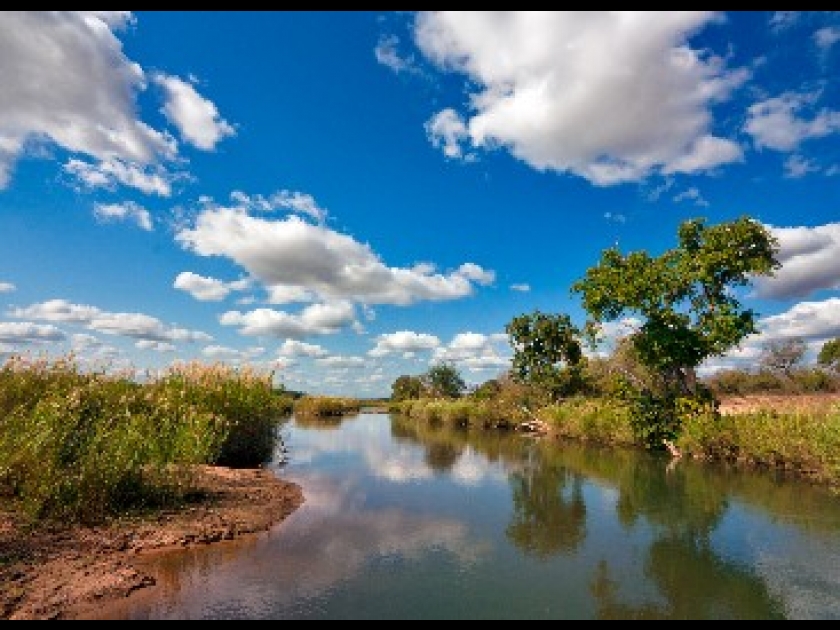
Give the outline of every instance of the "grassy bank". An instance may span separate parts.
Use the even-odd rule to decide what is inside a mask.
[[[448,400],[439,400],[423,399],[406,401],[392,404],[390,410],[406,417],[431,424],[447,425],[466,428],[503,429],[512,429],[530,419],[524,410],[510,408],[488,401],[478,401],[465,399],[452,401]]]
[[[770,468],[840,488],[840,405],[814,404],[810,409],[801,407],[779,411],[770,409],[741,414],[721,415],[705,410],[686,409],[681,416],[682,432],[675,444],[685,457],[707,461],[720,461],[743,466]],[[483,429],[515,429],[536,419],[556,438],[602,445],[641,448],[632,423],[632,409],[619,401],[608,398],[575,398],[558,405],[543,407],[532,413],[517,405],[502,405],[495,401],[479,401],[468,399],[453,401],[436,401],[430,400],[408,401],[392,405],[392,411],[419,422]]]
[[[0,369],[0,493],[14,500],[35,520],[55,518],[70,521],[93,522],[124,511],[173,504],[193,491],[192,467],[200,464],[254,467],[266,462],[274,452],[278,424],[291,408],[291,402],[274,391],[270,376],[221,366],[188,365],[177,367],[142,385],[127,376],[84,372],[72,360],[34,361],[13,358]]]
[[[294,412],[299,416],[303,416],[309,418],[336,418],[346,415],[358,413],[361,409],[361,402],[355,399],[332,397],[317,397],[316,396],[300,398],[294,405]]]

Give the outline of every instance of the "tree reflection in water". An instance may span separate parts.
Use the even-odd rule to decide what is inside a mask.
[[[533,442],[495,432],[452,430],[394,418],[394,437],[424,445],[427,463],[438,472],[450,471],[468,447],[495,461],[501,460],[509,472],[513,511],[506,533],[508,540],[525,554],[545,562],[558,555],[573,555],[583,547],[588,535],[588,514],[584,487],[593,481],[617,491],[616,517],[628,534],[640,527],[653,532],[655,539],[646,547],[643,571],[658,593],[639,602],[626,602],[611,569],[608,556],[597,565],[590,587],[600,619],[775,619],[787,616],[783,604],[771,594],[764,580],[752,571],[720,557],[711,540],[730,508],[731,480],[696,465],[667,466],[669,462],[637,451],[603,450],[545,441]],[[758,481],[755,490],[743,485],[739,490],[764,495]]]
[[[583,479],[563,467],[550,463],[542,463],[531,461],[522,471],[511,473],[510,480],[513,496],[513,518],[506,532],[509,539],[524,553],[544,560],[561,553],[568,554],[575,552],[586,539],[587,510],[583,494]]]

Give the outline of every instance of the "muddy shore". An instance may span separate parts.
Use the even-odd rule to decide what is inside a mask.
[[[272,471],[262,470],[237,471],[210,467],[201,469],[199,487],[203,498],[181,509],[163,512],[148,517],[119,519],[101,527],[51,527],[30,531],[15,513],[0,511],[0,619],[11,620],[78,619],[95,618],[97,610],[104,609],[156,584],[156,577],[143,572],[140,561],[145,555],[233,540],[268,531],[283,521],[303,504],[304,498],[299,486],[280,480]]]

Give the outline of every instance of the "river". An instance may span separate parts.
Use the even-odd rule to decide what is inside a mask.
[[[676,464],[644,453],[598,449],[535,440],[508,434],[435,429],[399,418],[364,414],[332,423],[293,420],[282,429],[286,455],[273,464],[282,477],[302,485],[307,503],[275,531],[248,541],[163,556],[153,561],[160,587],[129,602],[120,619],[510,619],[840,619],[840,497],[800,482],[786,481],[768,473],[736,471],[683,461]]]

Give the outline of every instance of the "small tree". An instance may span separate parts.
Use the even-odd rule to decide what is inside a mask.
[[[422,385],[427,393],[434,398],[455,399],[462,397],[464,393],[467,389],[467,385],[457,368],[451,363],[444,362],[434,365],[421,379]]]
[[[498,379],[494,379],[487,381],[481,385],[472,393],[472,397],[476,400],[483,401],[487,401],[495,399],[502,392],[502,385]]]
[[[823,347],[818,358],[819,365],[834,371],[840,372],[840,338],[827,342]]]
[[[795,368],[803,362],[807,349],[807,345],[803,339],[798,338],[779,341],[773,341],[766,344],[763,350],[761,361],[762,367],[774,373],[780,373],[790,377]]]
[[[520,383],[534,386],[544,391],[555,402],[564,397],[577,393],[582,389],[583,381],[582,375],[583,355],[581,341],[581,332],[572,322],[568,315],[548,315],[538,311],[533,314],[520,316],[511,321],[506,328],[514,351],[513,368],[513,376]]]
[[[423,383],[419,377],[405,376],[401,376],[395,382],[392,387],[392,401],[397,403],[412,400],[419,400],[423,395]]]
[[[588,271],[584,279],[574,285],[573,290],[583,296],[584,306],[595,324],[601,324],[632,316],[642,318],[642,326],[632,339],[639,361],[662,377],[662,392],[643,392],[644,415],[654,423],[662,422],[662,430],[643,422],[639,428],[647,444],[660,448],[665,439],[673,439],[680,428],[674,417],[676,400],[681,397],[697,397],[701,392],[696,375],[697,368],[710,358],[724,355],[756,330],[756,313],[742,307],[734,290],[748,286],[756,276],[771,276],[779,266],[777,259],[778,244],[770,232],[754,219],[745,218],[711,227],[702,219],[686,221],[679,227],[677,247],[655,258],[646,252],[623,254],[615,248],[605,251],[599,264]]]

